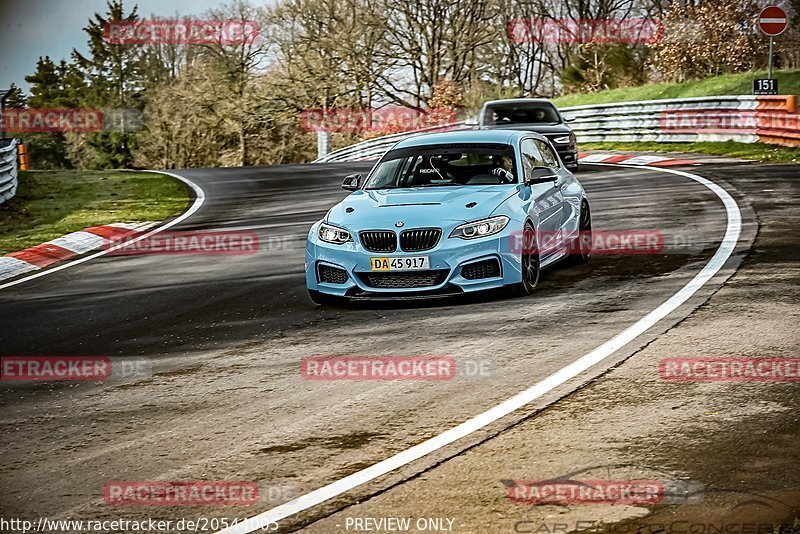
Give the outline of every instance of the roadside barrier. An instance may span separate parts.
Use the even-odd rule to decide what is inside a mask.
[[[17,166],[17,151],[18,139],[13,139],[0,145],[0,204],[4,203],[15,195],[18,183],[17,175],[18,171]]]
[[[736,96],[716,96],[629,102],[579,106],[560,108],[561,114],[574,117],[570,124],[579,142],[671,142],[683,143],[707,141],[718,142],[729,140],[744,143],[763,143],[795,147],[800,146],[800,117],[797,110],[797,97],[793,95],[763,96],[740,95]],[[444,125],[371,139],[337,150],[317,159],[316,163],[374,160],[379,158],[397,142],[420,134],[444,131],[471,129],[475,127],[462,121]]]

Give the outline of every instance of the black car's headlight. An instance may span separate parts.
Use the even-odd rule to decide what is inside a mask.
[[[352,241],[351,235],[347,230],[324,223],[323,222],[320,226],[318,235],[321,240],[328,243],[337,244],[343,244]]]
[[[498,216],[463,224],[455,228],[450,235],[450,237],[457,237],[463,239],[473,239],[487,236],[495,234],[503,230],[510,220],[507,216]]]
[[[574,137],[571,133],[570,135],[560,136],[562,137],[553,138],[553,142],[556,144],[567,144],[571,143],[574,139],[572,138]]]

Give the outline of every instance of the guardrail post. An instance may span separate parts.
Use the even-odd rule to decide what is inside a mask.
[[[318,146],[317,159],[321,158],[328,154],[329,150],[329,132],[319,131],[317,133],[317,142]]]
[[[29,158],[26,146],[23,142],[18,145],[19,170],[24,171],[29,170]]]
[[[769,53],[768,74],[768,78],[772,80],[773,70],[773,37],[774,36],[770,35],[769,42]]]

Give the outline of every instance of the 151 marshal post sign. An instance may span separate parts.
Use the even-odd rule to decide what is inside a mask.
[[[772,73],[773,59],[773,38],[783,33],[788,28],[788,17],[785,11],[781,8],[777,6],[768,6],[762,10],[758,17],[758,25],[760,29],[765,35],[769,36],[769,55],[768,78],[753,80],[753,94],[758,95],[778,95],[778,84],[776,79],[773,79]]]

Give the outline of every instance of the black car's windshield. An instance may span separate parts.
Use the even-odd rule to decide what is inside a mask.
[[[523,124],[560,123],[561,119],[556,110],[552,105],[546,104],[506,104],[508,105],[492,106],[487,108],[484,117],[484,125],[495,126]]]
[[[387,189],[414,187],[500,185],[518,182],[514,152],[511,146],[503,144],[451,144],[449,145],[430,145],[392,150],[383,157],[365,183],[364,189]]]

